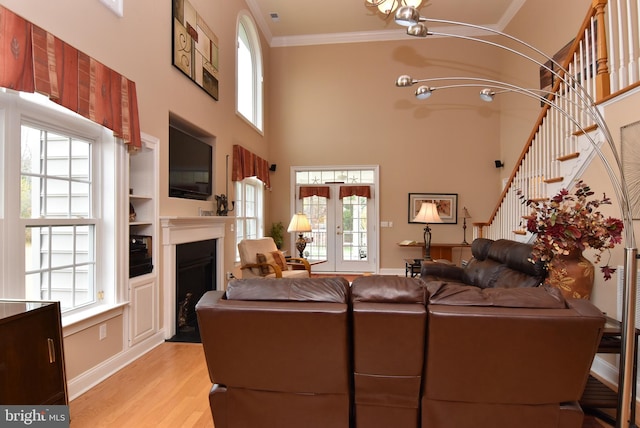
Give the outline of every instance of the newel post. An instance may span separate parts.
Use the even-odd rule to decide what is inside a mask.
[[[594,15],[596,23],[596,52],[597,60],[596,91],[596,101],[599,101],[610,95],[610,80],[608,64],[608,58],[606,38],[605,11],[607,0],[593,0],[592,6],[594,10]]]

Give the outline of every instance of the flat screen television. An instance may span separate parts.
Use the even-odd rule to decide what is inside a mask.
[[[177,128],[169,126],[169,197],[204,200],[212,195],[212,146]]]

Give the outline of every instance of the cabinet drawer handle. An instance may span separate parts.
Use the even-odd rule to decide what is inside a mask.
[[[56,361],[55,356],[55,344],[53,339],[49,338],[47,340],[48,345],[49,357],[49,363],[53,364]]]

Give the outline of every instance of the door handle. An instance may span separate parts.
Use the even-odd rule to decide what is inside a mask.
[[[49,338],[47,340],[49,356],[49,363],[51,364],[55,363],[56,360],[55,355],[55,344],[53,339]]]

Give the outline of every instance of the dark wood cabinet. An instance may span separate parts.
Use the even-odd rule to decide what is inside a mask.
[[[60,307],[58,302],[46,302],[7,300],[0,300],[0,405],[68,405],[61,323]]]

